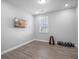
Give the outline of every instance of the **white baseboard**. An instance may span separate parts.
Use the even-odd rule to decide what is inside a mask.
[[[49,42],[49,40],[45,40],[39,39],[35,39],[33,40],[45,42]],[[55,44],[57,44],[57,41],[55,41]]]
[[[48,42],[47,40],[43,40],[37,39],[33,39],[31,40],[26,42],[16,46],[8,49],[6,50],[1,52],[1,56],[2,55],[13,50],[25,45],[33,41],[37,41]]]
[[[1,56],[2,55],[15,49],[25,45],[35,40],[31,40],[29,41],[28,41],[19,45],[16,46],[6,50],[1,52]]]
[[[15,49],[25,45],[33,41],[39,41],[46,42],[50,42],[48,40],[44,40],[38,39],[33,39],[31,40],[21,44],[14,47],[1,52],[1,56],[2,55]],[[56,44],[58,43],[56,42],[55,42]],[[78,46],[77,45],[77,47],[78,47]]]
[[[13,50],[25,45],[33,41],[38,41],[47,42],[49,41],[37,39],[33,39],[31,40],[26,42],[16,46],[8,49],[4,51],[1,52],[1,56],[2,55]]]
[[[33,40],[37,41],[48,42],[50,42],[48,40],[36,39]]]

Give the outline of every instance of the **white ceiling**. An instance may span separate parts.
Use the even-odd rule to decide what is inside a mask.
[[[17,7],[18,8],[23,9],[34,15],[35,14],[39,12],[40,11],[43,13],[49,12],[62,9],[66,8],[77,7],[78,2],[77,4],[78,0],[47,0],[47,3],[46,4],[42,4],[42,5],[37,2],[40,0],[7,0],[5,1]],[[68,7],[65,7],[66,2],[68,5]]]

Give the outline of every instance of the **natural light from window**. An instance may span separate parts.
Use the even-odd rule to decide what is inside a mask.
[[[39,19],[39,32],[42,33],[47,33],[48,31],[48,16],[40,16]]]

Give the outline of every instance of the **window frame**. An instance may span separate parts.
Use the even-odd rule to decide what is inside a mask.
[[[48,24],[49,26],[48,20],[48,16],[39,16],[39,33],[48,33],[49,32],[48,29],[49,31],[49,27]],[[40,26],[40,23],[43,21],[47,22],[47,31],[41,31],[40,28],[41,26],[42,28],[42,25]],[[43,22],[44,26],[46,23]],[[40,19],[43,18],[45,19]]]

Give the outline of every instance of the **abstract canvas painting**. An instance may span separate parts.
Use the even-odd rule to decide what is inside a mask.
[[[15,18],[15,27],[20,28],[24,28],[28,25],[27,24],[26,20],[18,18]]]

